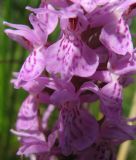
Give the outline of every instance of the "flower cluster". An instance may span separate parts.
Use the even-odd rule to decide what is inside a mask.
[[[136,126],[127,123],[133,121],[122,116],[122,96],[123,88],[133,82],[132,75],[136,73],[136,50],[133,45],[132,38],[129,27],[132,19],[136,12],[136,0],[47,0],[43,0],[39,8],[26,7],[32,12],[29,17],[32,28],[24,25],[12,24],[4,21],[4,24],[15,29],[6,29],[5,32],[9,37],[19,43],[28,50],[29,54],[24,63],[20,71],[14,75],[12,82],[17,89],[22,88],[30,94],[24,101],[19,111],[15,130],[11,131],[20,138],[21,146],[16,154],[20,155],[24,155],[31,158],[33,156],[38,160],[52,160],[56,159],[63,160],[69,159],[74,160],[89,160],[91,156],[92,160],[116,160],[116,146],[127,140],[132,140],[136,138]],[[99,100],[99,109],[102,115],[99,120],[89,111],[92,103]],[[50,35],[56,31],[56,28],[60,28],[59,36],[55,42],[50,41]],[[50,118],[59,111],[58,117],[50,124]]]

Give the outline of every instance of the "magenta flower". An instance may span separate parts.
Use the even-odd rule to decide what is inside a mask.
[[[86,160],[90,159],[97,160],[115,160],[117,147],[123,142],[127,140],[134,140],[136,135],[136,124],[129,125],[129,122],[134,123],[136,118],[130,119],[124,118],[123,113],[123,89],[133,82],[132,75],[136,73],[136,61],[135,54],[136,50],[133,44],[132,37],[130,30],[131,19],[136,15],[136,4],[135,0],[113,0],[109,1],[105,0],[53,0],[42,0],[39,8],[25,7],[32,12],[29,17],[32,28],[23,25],[13,24],[5,22],[6,25],[15,29],[6,29],[5,32],[10,38],[19,43],[28,50],[29,54],[24,63],[20,71],[14,74],[12,81],[16,89],[22,88],[29,94],[22,104],[17,117],[16,128],[11,130],[14,134],[18,136],[21,145],[17,153],[19,155],[24,155],[33,159],[33,157],[38,160],[53,160],[57,159]],[[99,120],[91,113],[93,103],[99,100],[99,111],[103,117]],[[48,40],[52,33],[57,32],[56,27],[60,27],[60,32],[54,43]]]
[[[115,121],[113,120],[111,121],[104,118],[105,119],[101,119],[100,123],[99,121],[100,127],[99,136],[95,142],[88,148],[87,149],[77,153],[77,160],[86,160],[90,158],[91,157],[96,160],[116,160],[116,151],[117,145],[118,145],[124,141],[128,140],[132,140],[135,138],[134,131],[135,127],[133,126],[129,126],[125,120],[118,121],[118,124],[113,122]]]
[[[5,22],[6,25],[16,28],[18,30],[13,30],[9,29],[5,30],[6,33],[9,37],[18,42],[30,51],[30,54],[24,63],[17,77],[17,81],[18,85],[23,81],[27,81],[32,80],[36,78],[44,71],[45,67],[45,60],[44,62],[45,56],[45,52],[47,41],[48,35],[53,32],[58,22],[58,20],[57,16],[46,7],[43,9],[47,9],[43,12],[40,12],[35,15],[31,14],[29,20],[30,18],[30,23],[32,24],[33,28],[34,29],[30,29],[29,27],[22,25],[16,25]],[[44,18],[44,22],[43,20]],[[52,20],[53,18],[53,22]]]
[[[97,122],[94,118],[94,117],[90,115],[88,111],[82,106],[80,106],[80,99],[79,94],[82,92],[83,88],[76,94],[72,87],[72,85],[70,89],[70,84],[64,88],[60,88],[59,90],[54,92],[51,97],[51,101],[53,101],[60,109],[59,122],[58,120],[59,130],[59,134],[60,146],[64,155],[68,155],[77,151],[80,151],[86,148],[92,144],[95,140],[98,133],[98,126]],[[92,87],[93,90],[93,84],[90,88]],[[60,96],[61,98],[61,99],[59,98]]]
[[[44,121],[44,125],[47,124],[48,121],[45,122],[45,117],[46,115],[46,119],[49,113],[49,115],[51,114],[51,110],[47,110],[46,113],[44,116],[43,122],[40,120],[39,116],[39,112],[38,105],[40,102],[40,101],[39,97],[29,95],[23,103],[18,114],[18,119],[16,123],[16,132],[15,130],[11,130],[13,133],[20,137],[21,145],[22,145],[19,149],[17,153],[18,155],[22,155],[23,154],[27,156],[30,156],[31,154],[48,153],[46,154],[50,153],[51,149],[53,146],[57,137],[57,131],[55,131],[49,135],[48,134],[48,139],[45,134],[45,129],[42,124]]]
[[[63,13],[60,17],[60,21],[62,30],[62,34],[61,39],[47,48],[46,56],[46,68],[49,73],[57,73],[61,74],[62,78],[72,77],[74,75],[84,77],[88,77],[92,75],[96,70],[98,66],[98,61],[99,63],[98,57],[94,50],[93,50],[86,45],[81,39],[80,33],[81,34],[82,33],[84,29],[85,23],[88,23],[84,16],[80,11],[75,13],[75,12],[74,8],[70,6],[70,8],[65,8],[71,13],[65,12],[61,12]]]

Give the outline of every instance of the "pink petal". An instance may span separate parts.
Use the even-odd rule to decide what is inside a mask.
[[[60,138],[60,144],[63,154],[67,156],[73,152],[81,151],[82,150],[90,146],[95,140],[97,136],[98,130],[98,125],[96,121],[87,111],[83,109],[79,109],[75,106],[67,106],[66,108],[64,107],[62,108],[59,121],[60,121],[60,135],[59,140]]]
[[[125,22],[121,17],[117,22],[114,22],[106,25],[102,30],[100,37],[101,42],[105,45],[105,47],[114,52],[120,55],[124,55],[128,53],[129,52],[130,54],[133,50],[133,45],[131,36],[128,25]],[[109,40],[110,38],[110,42]]]
[[[31,94],[30,97],[29,95],[23,103],[19,111],[18,116],[17,122],[16,125],[16,129],[20,131],[20,130],[25,131],[31,132],[32,131],[39,131],[39,124],[38,111],[37,104],[38,106],[37,101],[35,96],[34,98]]]
[[[46,68],[49,73],[59,73],[63,76],[61,77],[68,77],[74,75],[76,75],[82,77],[86,77],[91,76],[95,72],[98,65],[98,58],[94,51],[89,48],[81,41],[75,38],[74,36],[70,35],[67,37],[63,36],[62,39],[52,45],[48,48],[47,47],[46,58]]]
[[[29,56],[24,63],[22,67],[18,76],[18,80],[21,81],[21,80],[25,81],[29,81],[34,79],[38,77],[43,71],[45,67],[45,58],[44,54],[45,54],[44,48],[37,48],[39,49],[35,49]]]
[[[113,81],[111,82],[106,85],[101,89],[101,93],[100,97],[101,101],[101,109],[102,111],[106,116],[111,118],[112,117],[116,116],[116,118],[121,115],[122,109],[122,87],[119,83],[118,81]]]

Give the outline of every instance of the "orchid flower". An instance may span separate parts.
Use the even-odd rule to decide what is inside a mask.
[[[136,131],[135,118],[128,120],[123,114],[123,94],[124,88],[130,85],[134,81],[132,76],[136,73],[136,49],[133,43],[130,28],[132,19],[136,14],[136,1],[134,0],[80,0],[42,0],[39,8],[25,7],[32,12],[29,16],[29,20],[33,28],[24,25],[20,25],[3,22],[8,26],[15,29],[6,29],[5,32],[11,39],[21,44],[30,53],[23,64],[20,71],[14,74],[14,78],[11,81],[16,89],[21,88],[28,92],[28,96],[24,101],[20,107],[15,128],[10,130],[19,138],[21,145],[17,153],[19,155],[23,155],[32,159],[33,157],[37,160],[54,160],[59,159],[68,160],[86,160],[90,159],[97,160],[116,160],[116,151],[118,146],[123,142],[127,140],[132,140],[136,139]],[[93,103],[99,101],[98,113],[99,111],[102,117],[96,117],[92,112]],[[49,41],[50,35],[56,31],[56,27],[60,27],[60,31],[54,42]],[[128,122],[132,122],[131,126]]]

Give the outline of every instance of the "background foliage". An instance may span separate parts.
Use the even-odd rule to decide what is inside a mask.
[[[0,159],[5,160],[16,160],[21,158],[16,156],[16,152],[19,145],[15,136],[11,134],[9,130],[12,128],[14,128],[14,124],[16,119],[17,112],[26,94],[23,90],[15,90],[11,84],[10,85],[10,81],[12,77],[12,72],[15,71],[19,71],[19,69],[24,60],[28,53],[21,47],[17,44],[9,39],[4,33],[3,31],[5,27],[2,23],[3,23],[4,20],[10,22],[14,23],[29,24],[28,19],[28,17],[29,11],[25,10],[25,6],[29,5],[34,7],[38,6],[39,2],[39,0],[4,0],[1,2],[0,0]],[[129,113],[131,108],[133,96],[136,91],[136,83],[127,88],[124,92],[124,114],[127,116]],[[129,149],[128,160],[132,160],[136,159],[136,153],[135,155],[136,147],[136,142],[133,142],[130,147]],[[136,31],[135,27],[136,25],[135,21],[132,26],[132,32]]]

